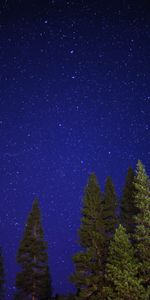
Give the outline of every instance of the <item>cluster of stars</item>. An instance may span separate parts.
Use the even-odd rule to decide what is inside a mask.
[[[29,2],[19,1],[4,1],[0,13],[0,28],[1,32],[0,55],[0,62],[1,66],[0,75],[1,88],[0,93],[0,132],[1,136],[0,161],[1,169],[0,173],[1,191],[0,216],[1,244],[4,250],[7,274],[8,300],[13,298],[16,265],[15,259],[17,249],[34,197],[38,196],[40,200],[45,236],[49,246],[50,267],[52,274],[54,291],[64,293],[73,290],[72,285],[68,282],[68,278],[72,271],[73,267],[71,259],[77,248],[77,232],[80,221],[80,212],[84,190],[89,174],[94,171],[97,175],[103,191],[106,176],[111,175],[115,183],[117,192],[120,196],[124,181],[125,172],[130,164],[135,168],[136,161],[140,158],[149,170],[150,153],[149,148],[150,79],[148,66],[150,62],[150,21],[146,4],[131,3],[127,5],[121,0],[117,6],[110,1],[72,1],[58,0]]]

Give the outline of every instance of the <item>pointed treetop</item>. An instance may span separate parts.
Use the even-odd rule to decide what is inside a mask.
[[[140,174],[146,175],[145,176],[145,178],[148,178],[148,175],[146,173],[145,167],[143,163],[139,160],[138,160],[137,164],[136,168],[137,167],[136,169],[136,173],[137,177],[141,175]]]
[[[134,181],[134,185],[136,190],[136,192],[135,196],[136,200],[139,198],[140,198],[138,202],[138,203],[142,202],[147,194],[147,192],[150,197],[150,184],[149,177],[146,172],[145,167],[139,159],[138,161],[136,171],[136,176]],[[137,200],[136,202],[137,204]]]
[[[113,193],[113,196],[116,196],[114,185],[111,177],[109,175],[106,179],[105,188],[105,194],[110,193],[111,196]]]
[[[106,181],[107,184],[112,184],[112,180],[111,176],[107,176]]]
[[[98,184],[98,182],[96,174],[93,172],[92,172],[89,177],[88,182],[88,184],[93,183]]]
[[[127,175],[126,180],[128,181],[129,178],[133,178],[134,176],[134,171],[132,167],[130,166],[129,166],[127,171]]]
[[[33,203],[32,207],[39,207],[39,201],[38,197],[35,197],[34,201],[33,199]]]
[[[95,198],[95,200],[100,197],[101,191],[100,193],[100,188],[97,177],[95,174],[96,173],[91,173],[89,176],[87,186],[86,184],[84,195],[83,202],[85,202],[85,200],[87,197],[90,198],[92,197],[94,201]]]

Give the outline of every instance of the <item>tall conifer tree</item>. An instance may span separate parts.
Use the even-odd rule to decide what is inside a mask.
[[[4,286],[5,280],[4,276],[5,278],[4,269],[4,264],[2,250],[0,247],[0,300],[3,300],[4,298],[5,291]]]
[[[17,257],[17,261],[21,267],[21,271],[17,274],[16,281],[16,289],[17,287],[16,299],[25,300],[23,299],[42,300],[47,300],[51,299],[51,282],[48,265],[47,245],[43,237],[43,230],[41,222],[41,218],[38,200],[37,198],[33,203],[32,209],[29,215],[26,225],[24,235],[19,248]]]
[[[105,235],[106,243],[110,243],[109,242],[113,235],[115,231],[117,223],[117,217],[116,213],[117,203],[117,198],[115,190],[111,177],[107,177],[105,187],[104,195],[103,210],[103,214],[105,229]]]
[[[75,299],[89,299],[94,300],[99,299],[103,299],[102,293],[103,281],[103,256],[104,234],[104,226],[102,216],[102,199],[100,189],[95,174],[91,174],[85,192],[83,203],[81,226],[79,232],[80,241],[79,241],[82,248],[82,251],[76,254],[73,258],[75,265],[76,271],[72,276],[72,280],[75,284],[78,289],[78,295]]]
[[[137,165],[135,181],[134,183],[136,192],[135,193],[135,204],[138,210],[137,216],[135,218],[136,225],[134,237],[135,241],[135,245],[137,256],[140,262],[139,274],[141,277],[143,281],[144,286],[146,287],[149,298],[150,300],[150,182],[147,174],[146,173],[144,165],[139,160],[137,164]]]
[[[122,225],[126,228],[128,234],[129,233],[133,233],[135,227],[135,223],[134,216],[136,215],[137,211],[134,200],[135,191],[134,180],[134,172],[132,168],[130,167],[129,166],[126,178],[125,185],[123,190],[123,194],[121,202],[121,207],[120,220]]]
[[[104,288],[106,300],[146,300],[144,290],[138,277],[138,265],[134,255],[134,250],[132,245],[129,239],[125,229],[122,225],[119,225],[118,229],[116,229],[115,235],[110,243],[108,261],[106,265],[106,270],[105,274],[106,280],[106,287]]]

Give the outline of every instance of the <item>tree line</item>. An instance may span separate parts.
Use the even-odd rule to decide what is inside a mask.
[[[102,193],[96,176],[93,172],[89,177],[87,185],[85,189],[81,214],[81,223],[78,234],[79,236],[80,251],[73,256],[74,273],[69,277],[76,287],[76,294],[64,297],[57,295],[52,297],[52,282],[48,264],[47,243],[45,243],[38,198],[34,200],[31,212],[29,214],[25,227],[24,234],[17,253],[17,262],[20,266],[20,270],[16,276],[16,291],[14,297],[17,300],[49,300],[53,299],[80,300],[150,300],[150,181],[144,166],[141,161],[138,161],[135,173],[131,167],[128,170],[120,206],[111,177],[106,178],[104,194]],[[0,299],[5,299],[4,290],[5,281],[4,278],[4,268],[2,251],[0,251]]]

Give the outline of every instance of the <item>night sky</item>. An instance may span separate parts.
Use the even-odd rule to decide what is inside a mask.
[[[18,268],[16,262],[16,255],[19,244],[22,237],[26,220],[35,196],[39,197],[45,236],[48,243],[48,250],[54,293],[67,293],[74,290],[68,278],[73,270],[71,258],[78,248],[77,239],[77,232],[80,222],[80,214],[84,189],[89,175],[92,171],[96,172],[102,191],[107,176],[111,175],[118,194],[120,197],[127,169],[130,165],[135,168],[137,160],[141,159],[145,166],[148,174],[150,173],[150,140],[149,136],[150,116],[150,4],[148,0],[117,1],[89,0],[40,0],[0,0],[0,7],[0,244],[3,248],[5,261],[7,285],[7,299],[11,299],[14,288],[15,274]]]

